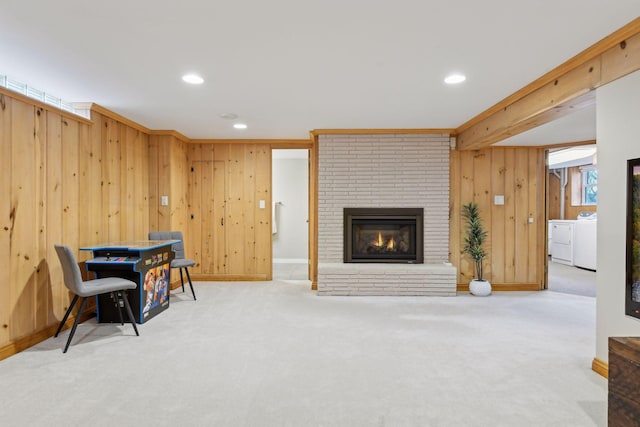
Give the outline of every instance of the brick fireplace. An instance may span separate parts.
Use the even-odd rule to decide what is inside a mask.
[[[445,134],[376,134],[372,135],[320,135],[318,143],[319,154],[318,205],[318,295],[456,295],[456,269],[448,264],[449,252],[449,136]],[[399,262],[370,259],[366,261],[345,262],[345,250],[347,243],[345,237],[345,208],[372,209],[380,212],[390,209],[416,209],[422,212],[421,237],[417,243],[423,262],[403,260]],[[400,232],[401,226],[395,232],[380,230],[380,242],[367,242],[372,239],[370,227],[361,234],[366,237],[363,250],[376,256],[385,252],[397,256],[385,246],[401,243],[393,235]]]

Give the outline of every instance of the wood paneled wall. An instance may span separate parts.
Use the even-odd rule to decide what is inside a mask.
[[[474,274],[473,264],[466,255],[462,253],[463,241],[466,228],[461,215],[461,206],[474,200],[479,206],[482,220],[488,233],[486,244],[489,256],[485,261],[485,276],[497,290],[536,290],[544,288],[545,196],[545,172],[544,149],[524,148],[491,148],[479,150],[451,151],[450,183],[451,187],[451,205],[450,260],[458,269],[458,289],[466,289]],[[504,195],[505,205],[494,205],[494,195]]]
[[[0,359],[51,335],[70,303],[69,293],[63,283],[61,267],[53,247],[54,243],[63,243],[75,250],[79,261],[87,259],[91,254],[77,251],[79,247],[104,241],[145,238],[149,226],[148,135],[127,125],[98,114],[93,114],[94,124],[87,120],[62,112],[2,89],[0,95],[0,234],[0,285]]]
[[[188,151],[188,144],[172,135],[151,135],[149,143],[149,178],[150,222],[148,231],[165,231],[174,230],[183,232],[185,240],[187,240],[188,215],[187,202],[188,161],[187,157]],[[161,196],[168,196],[168,206],[161,206]]]
[[[189,170],[188,187],[188,228],[187,252],[197,260],[198,264],[193,270],[196,277],[215,279],[270,280],[272,275],[271,180],[271,146],[267,144],[231,143],[191,143],[188,148]],[[264,207],[260,207],[260,200],[264,200]]]

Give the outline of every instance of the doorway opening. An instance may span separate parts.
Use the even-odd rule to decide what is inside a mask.
[[[595,282],[597,235],[597,183],[598,179],[597,160],[597,148],[595,144],[548,149],[547,222],[548,247],[547,272],[547,289],[553,291],[595,297]]]
[[[273,280],[309,280],[309,149],[272,149],[272,232]]]

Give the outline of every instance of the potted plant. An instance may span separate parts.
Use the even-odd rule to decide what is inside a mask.
[[[467,225],[467,234],[464,240],[464,246],[463,251],[473,259],[475,266],[476,277],[470,282],[469,287],[471,294],[478,296],[487,296],[491,294],[492,290],[490,282],[483,279],[483,261],[488,255],[483,246],[487,233],[482,224],[479,209],[476,203],[471,202],[463,206],[462,214],[466,221]]]

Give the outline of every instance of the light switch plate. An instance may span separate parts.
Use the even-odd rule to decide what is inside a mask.
[[[261,209],[265,209],[266,205],[266,204],[265,200],[259,200],[259,208]]]
[[[494,204],[497,205],[504,205],[505,202],[504,195],[495,195],[494,198]]]

